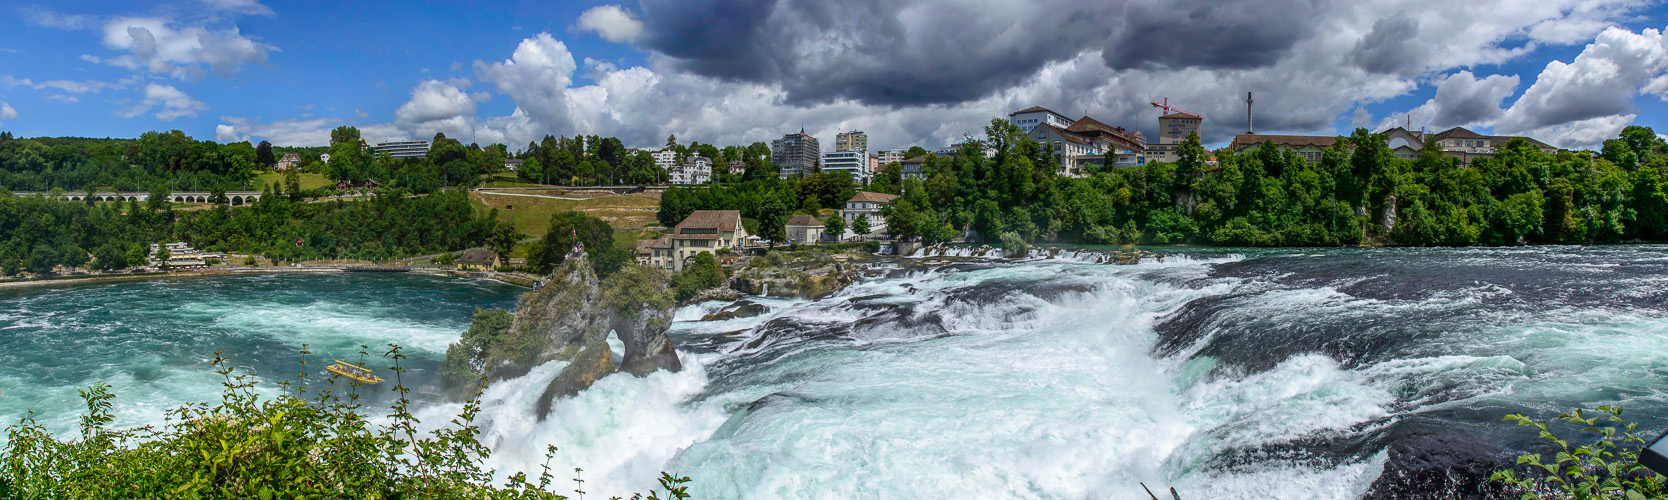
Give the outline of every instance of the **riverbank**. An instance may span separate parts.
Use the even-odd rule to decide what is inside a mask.
[[[177,271],[76,275],[0,280],[0,289],[42,287],[142,280],[252,275],[260,274],[315,273],[338,273],[355,272],[357,266],[335,266],[271,267],[246,267]],[[534,277],[508,273],[460,271],[441,269],[415,268],[398,272],[460,278],[487,279],[523,287],[530,288],[538,281]]]

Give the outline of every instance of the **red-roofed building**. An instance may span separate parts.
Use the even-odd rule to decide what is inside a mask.
[[[672,241],[673,272],[681,272],[690,259],[702,252],[714,253],[720,248],[740,248],[748,234],[741,222],[740,212],[736,210],[700,210],[692,213],[673,228]]]

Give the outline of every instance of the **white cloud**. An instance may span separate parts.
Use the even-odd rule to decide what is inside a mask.
[[[431,122],[460,119],[475,114],[477,99],[483,98],[482,94],[471,95],[451,84],[435,80],[426,80],[418,85],[411,94],[411,100],[397,109],[395,113],[397,124],[408,127],[415,127]]]
[[[209,72],[222,77],[235,77],[246,64],[265,64],[269,53],[277,48],[242,35],[236,26],[221,30],[211,30],[203,26],[186,25],[169,18],[157,17],[124,17],[111,20],[104,24],[101,42],[107,48],[127,51],[128,54],[112,58],[91,57],[109,65],[131,69],[144,69],[152,73],[165,74],[184,80],[195,80],[207,76],[202,66],[207,66]]]
[[[514,51],[510,59],[499,63],[487,63],[477,60],[474,65],[480,81],[494,83],[499,92],[510,97],[531,119],[560,130],[566,128],[568,117],[567,88],[572,84],[572,76],[577,67],[564,42],[554,39],[549,33],[541,33],[531,38],[524,39]]]
[[[1617,115],[1603,116],[1563,123],[1519,132],[1511,134],[1528,136],[1559,147],[1572,149],[1581,148],[1597,148],[1604,140],[1616,138],[1622,129],[1631,124],[1636,117],[1635,113]]]
[[[1624,29],[1611,27],[1605,30],[1570,63],[1555,60],[1547,64],[1536,80],[1496,123],[1497,131],[1508,134],[1521,134],[1529,131],[1546,130],[1568,125],[1584,130],[1596,127],[1593,123],[1609,124],[1623,116],[1632,116],[1635,111],[1634,97],[1668,70],[1668,51],[1661,33],[1655,29],[1646,29],[1637,34]],[[1568,133],[1568,137],[1585,137],[1578,133]]]
[[[18,114],[14,108],[10,104],[0,100],[0,120],[9,120],[17,118]]]
[[[139,104],[125,110],[120,114],[124,117],[131,118],[146,113],[159,106],[163,108],[154,115],[159,120],[170,121],[183,116],[196,116],[197,112],[210,109],[205,103],[193,99],[185,93],[171,86],[152,83],[146,86],[144,92],[145,99]]]
[[[118,88],[122,86],[114,83],[91,80],[87,80],[79,82],[64,80],[52,80],[39,83],[34,87],[38,89],[53,88],[66,92],[73,93],[93,93],[100,92],[108,88]]]
[[[617,5],[601,5],[587,10],[580,15],[576,26],[581,30],[594,32],[608,41],[618,43],[635,41],[641,35],[644,29],[643,23],[632,14]]]
[[[68,103],[73,103],[78,102],[78,98],[71,96],[59,94],[55,94],[46,97],[46,99],[58,101]]]
[[[216,126],[216,141],[222,143],[231,143],[247,141],[248,137],[238,135],[235,126],[228,124],[220,124]]]
[[[354,111],[355,117],[359,119],[364,119],[369,117],[369,114],[362,111],[356,108]]]
[[[324,146],[329,144],[331,130],[341,124],[337,120],[326,118],[318,118],[280,121],[268,123],[259,123],[245,117],[222,116],[221,121],[228,122],[216,126],[217,141],[225,142],[252,141],[265,140],[275,145],[301,147]],[[234,140],[228,141],[224,137]]]
[[[217,10],[228,11],[240,14],[249,15],[258,15],[270,17],[275,17],[275,12],[269,7],[262,4],[257,0],[202,0],[202,3],[209,7]]]
[[[93,16],[74,14],[70,15],[62,14],[37,6],[25,6],[19,9],[28,23],[35,26],[69,30],[90,28],[96,25],[97,21]]]

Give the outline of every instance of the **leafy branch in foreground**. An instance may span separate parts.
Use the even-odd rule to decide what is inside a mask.
[[[1603,414],[1590,417],[1581,409],[1561,415],[1557,420],[1583,426],[1582,432],[1596,433],[1601,437],[1591,445],[1572,446],[1569,441],[1556,435],[1551,429],[1551,421],[1541,422],[1519,414],[1507,415],[1504,420],[1538,429],[1539,438],[1557,447],[1549,463],[1541,452],[1518,456],[1516,463],[1532,473],[1533,477],[1519,478],[1513,470],[1500,470],[1491,474],[1491,481],[1503,481],[1513,490],[1521,492],[1524,500],[1545,498],[1602,499],[1640,500],[1665,498],[1664,477],[1638,463],[1638,452],[1649,443],[1636,432],[1636,424],[1627,422],[1622,418],[1623,408],[1619,406],[1599,406],[1595,412]]]
[[[393,344],[384,357],[392,359],[397,398],[383,424],[371,423],[359,401],[360,382],[332,375],[329,383],[347,382],[345,393],[330,389],[308,394],[305,345],[301,373],[293,383],[285,379],[277,396],[259,395],[252,375],[235,373],[229,359],[217,351],[212,364],[224,379],[221,402],[188,404],[169,410],[164,425],[112,430],[114,394],[102,382],[80,392],[88,411],[80,418],[79,437],[59,440],[30,414],[6,430],[8,442],[0,451],[0,500],[48,498],[108,499],[125,498],[445,498],[533,500],[567,498],[548,491],[555,485],[548,464],[557,447],[548,446],[544,470],[535,482],[519,471],[501,484],[493,484],[494,471],[482,467],[491,450],[477,440],[480,432],[474,421],[481,409],[478,391],[446,428],[422,433],[401,380],[403,353]],[[663,473],[660,483],[670,498],[687,498],[682,479]]]

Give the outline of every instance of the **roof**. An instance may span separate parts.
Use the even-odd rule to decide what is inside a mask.
[[[497,254],[489,250],[476,248],[464,251],[457,259],[457,263],[468,264],[491,265],[497,258]]]
[[[740,210],[699,210],[692,213],[674,228],[674,239],[717,239],[719,234],[684,234],[684,230],[693,228],[706,229],[717,229],[717,233],[734,232],[740,224]]]
[[[508,159],[504,161],[507,164],[512,164],[519,165],[524,163],[524,160],[520,159]]]
[[[1337,141],[1337,136],[1274,135],[1254,134],[1237,134],[1232,143],[1235,150],[1248,148],[1267,142],[1271,142],[1277,146],[1297,147],[1310,146],[1325,148],[1333,146]]]
[[[1176,118],[1184,118],[1201,119],[1202,121],[1202,116],[1190,113],[1177,111],[1169,114],[1164,115],[1160,117],[1161,119]]]
[[[822,226],[825,224],[813,216],[801,214],[790,218],[786,225],[789,226]]]
[[[640,239],[636,241],[634,253],[640,255],[650,254],[654,244],[657,240]]]
[[[924,155],[906,159],[905,159],[898,163],[905,164],[917,164],[924,163],[927,156]]]
[[[1453,137],[1456,138],[1477,139],[1486,138],[1486,136],[1481,135],[1462,127],[1455,127],[1432,135],[1437,140]]]
[[[290,160],[292,159],[299,160],[299,155],[295,153],[285,153],[282,158],[284,160]]]
[[[1011,112],[1009,116],[1025,113],[1040,112],[1046,112],[1058,115],[1060,114],[1046,108],[1039,106],[1032,106],[1032,107],[1024,109],[1012,113]]]
[[[898,198],[900,196],[891,194],[862,191],[858,191],[856,195],[847,202],[850,203],[863,202],[880,203],[889,203]]]
[[[672,237],[671,235],[664,235],[654,240],[651,240],[651,244],[648,248],[655,249],[669,249],[673,248]]]
[[[1055,133],[1069,141],[1087,145],[1090,144],[1088,140],[1084,139],[1077,134],[1055,126],[1046,124],[1044,124],[1038,127],[1039,128],[1045,127],[1056,132]]]

